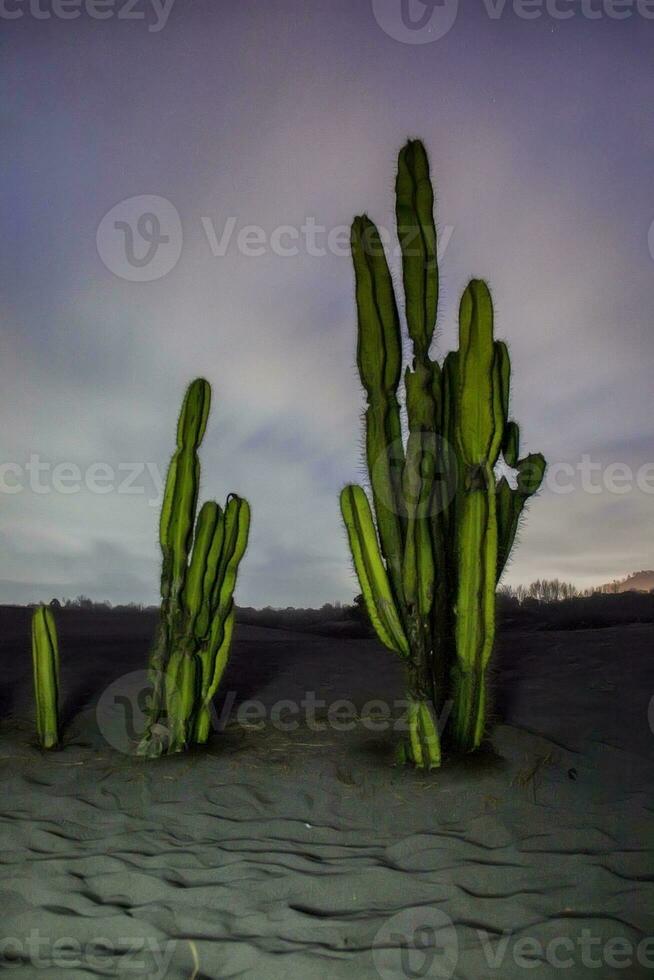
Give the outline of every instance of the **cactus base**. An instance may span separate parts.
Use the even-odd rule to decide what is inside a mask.
[[[458,752],[466,753],[478,750],[484,738],[486,726],[486,683],[485,672],[481,670],[462,671],[455,668],[453,679],[454,693],[454,702],[449,734],[452,746]]]

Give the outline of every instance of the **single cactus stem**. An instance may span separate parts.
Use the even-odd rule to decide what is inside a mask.
[[[454,702],[452,716],[452,735],[454,744],[459,751],[469,752],[479,747],[483,738],[485,723],[486,691],[485,671],[492,652],[495,635],[495,600],[497,553],[497,525],[494,480],[491,470],[486,472],[484,489],[471,489],[464,493],[460,505],[458,536],[459,552],[459,583],[455,634],[457,659],[453,674]]]
[[[31,628],[33,672],[36,712],[36,727],[41,746],[46,749],[57,747],[59,743],[59,657],[57,633],[53,612],[49,607],[42,605],[33,612]]]
[[[486,284],[473,280],[463,296],[460,313],[460,350],[457,431],[458,444],[465,470],[465,482],[460,497],[457,516],[458,580],[455,633],[457,662],[453,675],[454,697],[452,736],[458,750],[468,752],[480,747],[485,727],[486,687],[485,672],[492,653],[495,636],[495,594],[497,578],[498,533],[495,482],[493,470],[498,458],[504,429],[505,393],[503,350],[495,344],[493,337],[493,309]]]
[[[210,733],[211,723],[211,706],[212,700],[218,688],[227,664],[232,640],[235,618],[233,603],[223,625],[217,618],[210,642],[210,660],[212,667],[212,672],[209,677],[208,684],[205,688],[204,675],[200,707],[197,715],[194,732],[194,741],[198,744],[204,744],[207,740]]]
[[[182,649],[175,649],[170,657],[166,672],[165,687],[168,739],[161,749],[167,753],[182,752],[190,743],[194,724],[197,701],[198,676],[200,667],[197,658],[193,652],[187,652]]]
[[[437,237],[434,216],[434,198],[427,155],[423,145],[420,141],[412,140],[401,150],[398,160],[398,172],[396,182],[396,216],[398,236],[401,244],[406,316],[409,334],[414,346],[414,355],[417,361],[426,361],[435,329],[438,302],[439,280],[437,257]]]
[[[449,679],[456,659],[455,618],[458,584],[458,566],[456,533],[457,523],[457,504],[463,483],[463,470],[457,450],[456,425],[458,397],[458,351],[452,351],[445,358],[440,375],[438,388],[439,402],[439,428],[440,436],[438,461],[439,475],[436,487],[432,533],[434,544],[436,570],[436,592],[432,618],[432,640],[434,652],[434,668],[437,678],[437,709],[440,715],[449,694]]]
[[[194,726],[194,742],[206,742],[209,733],[210,717],[210,704],[216,692],[226,665],[231,644],[234,622],[234,611],[233,594],[239,565],[246,549],[250,523],[250,510],[248,502],[234,494],[229,496],[225,510],[221,554],[214,576],[214,588],[211,597],[211,630],[207,638],[202,634],[195,636],[199,650],[200,672],[200,684],[198,713]]]
[[[355,274],[358,322],[357,359],[360,377],[366,393],[368,405],[366,412],[366,456],[377,520],[381,549],[386,562],[396,602],[401,608],[403,601],[402,563],[405,514],[405,504],[402,492],[402,478],[404,459],[399,405],[397,395],[402,363],[402,350],[399,318],[391,277],[378,230],[365,215],[354,220],[351,232],[351,243]]]
[[[211,706],[203,704],[199,710],[195,722],[193,737],[194,743],[200,745],[204,744],[208,741],[211,730]]]
[[[409,734],[405,748],[405,758],[417,768],[422,769],[429,769],[438,768],[441,764],[441,756],[440,739],[432,702],[429,700],[411,701],[409,702],[408,717]]]
[[[361,487],[352,485],[344,488],[341,494],[341,509],[357,574],[368,613],[374,629],[383,644],[404,657],[409,657],[409,644],[405,632],[401,613],[397,606],[379,547],[376,530],[367,496]]]
[[[460,664],[455,664],[453,676],[455,694],[451,722],[450,737],[451,743],[458,751],[466,753],[476,750],[483,742],[486,730],[487,695],[485,672],[481,667],[474,667],[466,672],[462,670]]]

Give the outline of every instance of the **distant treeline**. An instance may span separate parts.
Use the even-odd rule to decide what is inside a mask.
[[[304,619],[308,622],[327,618],[344,619],[359,607],[361,602],[361,597],[356,597],[351,605],[344,604],[340,602],[328,603],[319,608],[299,608],[295,607],[277,608],[269,606],[259,609],[252,607],[238,607],[239,613],[243,617],[242,621],[249,621],[256,622],[258,617],[268,618],[274,615],[279,617],[281,622],[286,617],[294,617]],[[131,602],[127,604],[113,604],[108,600],[96,601],[82,594],[73,599],[67,598],[50,600],[50,605],[54,608],[111,610],[118,611],[155,611],[159,609],[159,605],[148,605]],[[33,602],[30,606],[38,605]]]
[[[580,590],[572,584],[557,580],[539,579],[527,586],[502,586],[498,593],[498,611],[501,629],[569,630],[654,622],[654,592],[632,591]],[[237,607],[237,621],[247,625],[308,632],[345,637],[360,638],[373,635],[361,596],[356,596],[351,604],[327,603],[319,608],[266,608]],[[109,601],[97,602],[81,594],[74,599],[51,600],[52,607],[70,610],[92,610],[116,613],[158,613],[158,607],[135,603],[112,605]]]
[[[507,585],[500,587],[499,594],[516,600],[521,603],[528,599],[532,599],[547,603],[558,602],[581,597],[587,598],[602,594],[652,594],[654,589],[640,587],[635,583],[651,580],[652,573],[638,573],[602,586],[581,590],[573,584],[556,579],[538,579],[527,586],[521,585],[514,587]],[[631,589],[630,583],[634,583]]]
[[[506,629],[524,629],[559,630],[586,629],[654,622],[654,592],[627,591],[623,592],[607,592],[589,591],[582,593],[574,589],[557,589],[553,583],[541,582],[539,588],[535,585],[526,590],[502,588],[498,596],[498,611],[501,626]]]
[[[108,600],[93,600],[84,595],[78,595],[75,599],[67,598],[59,599],[55,597],[50,600],[49,605],[54,609],[88,610],[122,612],[155,612],[159,610],[159,605],[148,605],[132,602],[125,604],[113,604]],[[30,603],[27,608],[34,608],[38,603]]]

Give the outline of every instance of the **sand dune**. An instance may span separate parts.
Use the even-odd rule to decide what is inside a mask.
[[[372,697],[391,702],[402,694],[399,665],[373,641],[336,639],[248,627],[240,628],[224,693],[234,698],[231,720],[206,750],[146,764],[110,747],[98,727],[95,700],[80,668],[65,749],[45,756],[30,743],[28,675],[18,625],[5,631],[11,713],[0,726],[2,778],[0,895],[4,955],[17,977],[88,977],[249,978],[267,980],[330,978],[452,977],[468,980],[522,977],[648,977],[654,946],[642,942],[654,933],[654,879],[651,844],[653,767],[648,705],[654,687],[651,625],[570,633],[512,634],[502,639],[496,675],[498,725],[489,752],[426,776],[392,767],[394,733],[370,731],[359,719],[352,732],[323,727],[325,707],[293,731],[279,731],[268,718],[263,732],[239,725],[234,715],[245,699],[259,699],[268,709],[280,699],[352,700],[359,710]],[[118,634],[94,642],[89,624],[63,627],[69,659],[105,685],[140,666],[152,621],[114,625]],[[120,640],[120,654],[109,660],[105,653]]]

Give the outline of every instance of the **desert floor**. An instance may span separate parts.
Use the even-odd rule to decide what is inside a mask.
[[[654,864],[652,860],[654,625],[565,632],[506,632],[500,637],[493,683],[497,721],[490,750],[426,775],[393,766],[396,732],[381,729],[379,704],[354,721],[339,699],[351,700],[359,712],[374,698],[390,704],[403,696],[400,665],[377,642],[240,626],[222,696],[221,726],[206,749],[148,763],[128,754],[145,688],[143,670],[154,622],[150,614],[63,613],[60,618],[65,735],[63,749],[45,754],[33,744],[27,610],[0,609],[0,916],[0,963],[18,977],[252,978],[256,980],[387,980],[406,977],[501,978],[650,977],[654,970]]]

